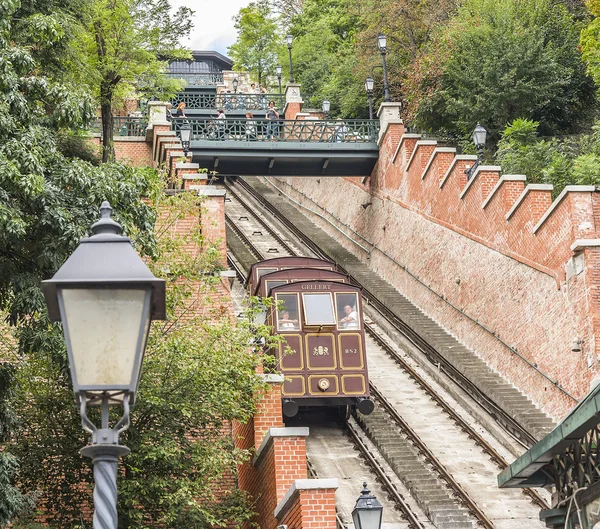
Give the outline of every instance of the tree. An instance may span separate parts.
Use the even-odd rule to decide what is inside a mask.
[[[26,499],[14,486],[19,463],[11,449],[15,429],[20,426],[19,417],[9,403],[14,394],[15,366],[20,354],[32,353],[47,345],[45,306],[40,286],[41,280],[50,277],[71,252],[97,215],[97,204],[106,197],[119,208],[121,221],[133,232],[139,232],[140,247],[148,253],[153,251],[153,212],[140,198],[151,194],[157,178],[150,172],[132,169],[117,164],[100,167],[91,162],[94,158],[74,133],[94,117],[92,99],[76,85],[61,82],[61,74],[52,68],[56,58],[51,49],[56,46],[57,54],[66,53],[67,44],[55,12],[36,12],[32,2],[27,4],[28,11],[16,1],[0,2],[0,61],[2,72],[0,79],[0,315],[17,330],[13,342],[4,331],[0,351],[0,470],[3,492],[0,496],[1,518],[11,519],[17,510],[26,505]],[[63,138],[69,138],[70,154],[65,154]],[[55,4],[68,11],[69,1]],[[26,40],[27,48],[20,44]]]
[[[228,307],[229,300],[218,287],[221,281],[222,257],[214,244],[204,239],[200,226],[180,237],[173,237],[173,226],[181,220],[198,218],[198,198],[194,193],[167,197],[162,193],[154,197],[155,206],[161,213],[157,228],[157,252],[150,264],[154,274],[167,280],[167,321],[153,324],[146,352],[136,407],[133,411],[131,425],[122,442],[131,448],[131,454],[122,460],[123,475],[119,479],[119,527],[142,529],[156,526],[209,528],[230,524],[237,525],[250,517],[251,511],[244,494],[236,490],[222,491],[222,477],[235,475],[236,466],[248,457],[247,453],[235,450],[228,420],[246,422],[254,412],[256,393],[261,384],[254,371],[260,358],[249,346],[257,336],[269,337],[266,327],[251,325],[248,318],[235,323]],[[43,504],[52,506],[56,526],[64,528],[79,524],[81,506],[90,502],[90,464],[77,453],[87,440],[83,433],[67,375],[63,369],[65,353],[59,326],[51,326],[44,335],[44,354],[26,355],[17,364],[18,391],[14,402],[22,427],[15,436],[13,451],[22,457],[22,480],[28,490],[41,490]],[[201,249],[196,255],[188,253],[191,246]]]
[[[500,133],[509,122],[520,117],[539,121],[541,134],[550,134],[575,132],[589,120],[589,110],[596,104],[590,82],[577,53],[578,28],[573,18],[563,5],[544,0],[529,0],[522,2],[511,0],[467,0],[451,23],[438,34],[424,52],[433,58],[420,61],[431,68],[430,75],[417,75],[418,82],[406,88],[413,91],[412,100],[417,106],[413,113],[417,124],[427,130],[446,130],[458,136],[467,136],[478,121],[485,125],[493,142],[498,140]]]
[[[582,59],[586,65],[588,73],[594,80],[597,86],[600,87],[600,0],[589,0],[585,3],[594,19],[585,27],[581,30],[580,46],[582,54]]]
[[[281,46],[281,38],[277,21],[273,16],[268,0],[258,0],[250,3],[247,7],[241,8],[234,20],[238,36],[236,41],[229,49],[229,53],[234,61],[234,68],[239,71],[248,70],[257,77],[259,83],[265,83],[267,75],[272,73],[276,64],[278,50]]]
[[[93,0],[85,21],[87,31],[81,41],[81,51],[85,57],[84,79],[100,102],[102,125],[103,163],[114,159],[112,111],[116,101],[132,93],[140,86],[151,93],[157,90],[164,93],[175,92],[181,84],[163,75],[166,60],[174,58],[186,58],[190,55],[179,45],[179,39],[190,33],[192,11],[186,7],[181,7],[171,16],[169,0]]]

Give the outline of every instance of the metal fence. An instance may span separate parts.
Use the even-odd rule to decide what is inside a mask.
[[[167,71],[166,75],[171,78],[180,79],[185,81],[187,86],[214,86],[218,84],[223,84],[223,74],[220,72],[208,72],[196,73],[172,71]]]
[[[124,116],[113,116],[113,136],[126,136],[141,137],[145,136],[147,125],[147,119],[145,118]],[[102,133],[102,121],[100,117],[90,128],[91,133]]]
[[[173,129],[178,132],[184,124],[189,125],[192,129],[191,140],[239,141],[264,142],[268,141],[289,142],[342,143],[372,143],[377,141],[379,129],[379,120],[277,120],[255,119],[231,119],[179,118],[173,120]]]
[[[179,94],[171,102],[174,108],[179,102],[185,102],[187,109],[216,109],[220,108],[226,111],[258,111],[265,110],[268,106],[269,101],[274,101],[277,109],[283,109],[285,101],[284,95],[276,94],[255,94],[233,93],[209,94],[184,92]]]

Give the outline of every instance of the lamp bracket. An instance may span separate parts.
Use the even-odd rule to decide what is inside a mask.
[[[101,396],[95,395],[88,401],[88,397],[85,393],[77,394],[77,399],[79,400],[80,412],[83,430],[92,435],[92,445],[118,445],[119,434],[126,430],[130,424],[130,403],[133,399],[133,395],[128,392],[124,394],[122,403],[123,409],[123,414],[113,428],[109,428],[109,408],[110,399],[115,396],[106,393]],[[98,428],[90,419],[87,414],[87,409],[89,402],[97,401],[101,399],[101,428]]]

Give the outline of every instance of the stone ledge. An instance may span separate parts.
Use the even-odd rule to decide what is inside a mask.
[[[448,147],[438,147],[434,149],[431,157],[423,171],[421,177],[422,181],[426,176],[436,156],[441,153],[456,153],[456,149]]]
[[[406,133],[401,136],[398,146],[397,146],[392,159],[392,164],[396,163],[395,162],[402,145],[406,139],[414,139],[418,140],[422,137],[421,136],[420,134],[410,133]]]
[[[283,383],[285,380],[285,376],[281,374],[259,374],[259,377],[266,383]]]
[[[415,145],[415,147],[408,161],[407,165],[405,169],[405,173],[408,172],[416,155],[417,151],[418,151],[420,146],[434,146],[438,144],[437,140],[418,140]]]
[[[468,180],[466,185],[458,197],[462,200],[467,193],[470,188],[481,172],[487,171],[492,172],[501,172],[501,166],[486,166],[480,165],[475,171],[473,175]]]
[[[570,248],[573,252],[577,252],[586,248],[591,247],[600,247],[600,239],[578,239],[571,244]]]
[[[593,192],[596,190],[596,186],[592,185],[567,185],[551,205],[547,211],[533,229],[534,235],[538,230],[545,222],[549,217],[553,211],[557,208],[561,201],[566,197],[567,193],[572,192]]]
[[[309,435],[309,427],[287,427],[277,428],[271,427],[267,432],[253,460],[253,464],[256,465],[264,453],[269,444],[271,443],[274,437],[305,437]]]
[[[508,212],[505,217],[507,221],[513,216],[517,209],[524,200],[530,191],[552,191],[554,187],[550,184],[528,184],[525,188],[517,200]]]
[[[337,478],[327,478],[323,479],[296,479],[283,497],[277,506],[274,511],[274,516],[279,519],[288,509],[291,502],[296,492],[303,490],[308,490],[331,489],[335,490],[339,487]]]
[[[502,175],[499,180],[490,193],[490,194],[485,200],[482,205],[482,209],[485,209],[495,194],[500,188],[504,182],[511,181],[526,181],[526,175]]]
[[[189,190],[193,191],[197,191],[198,195],[207,196],[226,196],[226,190],[217,188],[211,185],[191,185]]]
[[[185,162],[178,162],[175,167],[178,169],[195,169],[195,170],[199,169],[199,164],[195,163]]]
[[[454,167],[458,161],[477,161],[477,155],[458,155],[454,157],[454,158],[448,169],[443,177],[440,182],[440,188],[442,188],[450,175]]]

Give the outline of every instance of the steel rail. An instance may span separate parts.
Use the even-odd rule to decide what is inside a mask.
[[[225,214],[225,218],[226,224],[247,247],[257,260],[263,260],[264,258],[260,251],[256,247],[248,238],[243,232],[227,214]]]
[[[391,418],[395,422],[411,441],[419,451],[434,468],[435,470],[450,487],[458,497],[459,500],[466,505],[479,522],[487,529],[495,529],[494,524],[461,486],[410,426],[389,402],[371,381],[369,383],[371,393]]]
[[[408,364],[402,356],[395,350],[389,344],[370,324],[365,321],[364,326],[370,337],[416,382],[457,425],[457,426],[478,444],[482,449],[498,466],[498,468],[503,470],[509,464],[500,453],[442,398],[426,380]],[[546,501],[533,489],[523,488],[523,493],[528,495],[540,508],[545,509],[550,508]]]
[[[336,262],[340,271],[347,274],[353,284],[362,288],[362,293],[368,304],[372,306],[405,338],[450,378],[489,414],[500,425],[527,448],[529,448],[538,441],[525,428],[499,406],[429,343],[406,323],[402,320],[354,277],[341,264]],[[315,243],[298,229],[296,225],[283,216],[278,210],[248,184],[241,179],[237,179],[236,186],[238,184],[292,233],[317,255],[324,259],[336,261],[331,256],[327,254]]]
[[[485,453],[502,469],[509,464],[500,454],[443,399],[425,379],[414,370],[379,334],[370,324],[364,322],[365,330],[384,351],[416,382],[457,425],[464,432],[478,444]],[[238,194],[231,190],[231,186],[227,186],[239,204],[243,206],[277,240],[281,239],[270,226],[266,225],[264,220],[260,218],[242,197]],[[528,495],[539,506],[544,509],[550,508],[544,499],[535,491],[531,489],[523,489],[523,493]],[[469,507],[486,527],[493,527],[492,522],[488,520],[491,525],[487,526],[480,517],[486,519],[485,515],[480,509],[468,496],[466,502]],[[330,257],[315,245],[318,250],[317,255],[330,260]],[[303,236],[299,240],[310,246],[315,243]],[[383,398],[371,382],[372,390],[380,396],[379,401],[383,402]],[[458,494],[466,494],[455,480],[449,475],[450,479],[462,490]],[[417,444],[421,443],[430,454],[435,458],[420,439]],[[410,428],[403,420],[394,409],[394,412],[406,426]],[[277,212],[278,221],[282,219],[281,215]],[[296,253],[288,247],[291,254]],[[391,410],[392,408],[390,404],[385,401]],[[447,473],[444,468],[440,473]],[[285,225],[291,229],[293,225]],[[247,239],[247,244],[253,244]],[[255,197],[254,192],[250,196]]]
[[[347,429],[356,445],[360,453],[367,462],[371,468],[377,475],[383,485],[390,496],[392,496],[394,501],[407,518],[412,529],[425,529],[425,527],[389,478],[385,471],[379,463],[373,456],[368,448],[359,436],[349,424]]]

